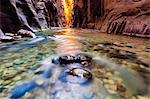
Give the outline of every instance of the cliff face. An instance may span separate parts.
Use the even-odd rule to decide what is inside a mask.
[[[102,19],[102,21],[99,21],[98,24],[97,28],[104,32],[117,33],[123,33],[121,32],[127,33],[131,33],[137,35],[150,35],[150,1],[148,0],[121,0],[118,2],[113,3],[110,5],[108,5],[105,11],[106,11]]]
[[[1,0],[0,2],[1,6],[0,11],[0,16],[1,22],[0,29],[5,33],[12,32],[10,33],[15,32],[21,29],[24,29],[32,31],[36,30],[45,29],[51,26],[60,26],[62,25],[60,22],[58,14],[58,9],[56,3],[50,0]]]
[[[83,25],[88,28],[94,28],[98,29],[102,32],[113,33],[118,34],[127,33],[125,34],[140,35],[150,35],[150,0],[79,0],[79,4],[84,14],[84,16],[83,14],[84,20]],[[83,5],[85,6],[82,6]]]
[[[82,17],[82,27],[85,28],[89,28],[98,29],[102,32],[121,34],[123,33],[137,35],[150,35],[150,0],[77,0],[78,4],[81,9]],[[0,15],[1,23],[0,28],[4,33],[11,32],[15,32],[19,30],[20,29],[24,29],[32,31],[41,29],[45,29],[52,26],[65,26],[65,19],[63,13],[63,5],[62,0],[1,0],[0,2],[1,6],[0,11]]]

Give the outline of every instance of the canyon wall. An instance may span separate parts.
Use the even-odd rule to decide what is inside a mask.
[[[21,29],[23,29],[31,31],[37,30],[46,29],[52,26],[62,26],[62,24],[60,20],[59,19],[59,14],[60,16],[58,9],[60,9],[61,8],[57,8],[57,4],[55,1],[49,0],[1,0],[0,3],[0,29],[5,33],[14,33]]]
[[[102,32],[112,33],[117,34],[128,34],[140,36],[145,36],[145,35],[149,36],[150,34],[150,0],[79,0],[79,4],[84,14],[85,14],[84,17],[83,27],[90,28],[98,29]],[[80,5],[85,5],[83,6]]]
[[[150,35],[150,0],[77,0],[82,13],[82,28],[88,28],[97,29],[101,31],[102,32],[118,34],[122,34],[143,35]],[[15,32],[19,30],[20,29],[24,29],[32,31],[37,30],[46,29],[50,27],[63,26],[65,26],[65,20],[62,0],[1,0],[0,3],[1,7],[0,8],[0,19],[1,19],[0,23],[0,28],[4,33],[11,32]]]

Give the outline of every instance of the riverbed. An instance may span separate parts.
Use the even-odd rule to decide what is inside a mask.
[[[0,99],[7,99],[9,94],[11,93],[11,90],[19,84],[22,84],[23,82],[27,82],[33,79],[43,82],[51,83],[53,81],[53,87],[49,86],[43,89],[41,88],[36,88],[30,92],[26,93],[21,99],[43,99],[41,98],[50,99],[71,99],[70,97],[76,97],[72,99],[148,99],[150,98],[150,44],[150,39],[146,38],[140,38],[127,36],[107,34],[108,33],[101,33],[97,30],[85,29],[56,29],[52,30],[45,30],[47,31],[37,33],[37,38],[31,39],[25,38],[20,41],[16,41],[9,43],[4,43],[0,44]],[[60,75],[54,76],[46,81],[41,79],[39,74],[35,74],[35,71],[39,68],[43,67],[44,62],[50,61],[51,57],[56,57],[60,55],[71,55],[75,53],[82,53],[90,55],[92,58],[93,63],[90,68],[90,72],[91,72],[93,76],[93,80],[90,84],[86,85],[67,83],[62,82],[57,79]],[[56,75],[59,70],[59,66],[56,66],[51,75]]]

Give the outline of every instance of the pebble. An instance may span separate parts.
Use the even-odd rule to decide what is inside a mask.
[[[125,47],[132,48],[133,48],[133,46],[129,44],[128,44],[126,45],[125,46]]]
[[[113,78],[113,80],[119,82],[117,83],[122,83],[122,79],[116,76],[113,76],[112,80]]]
[[[98,46],[102,47],[106,46],[110,46],[114,44],[113,43],[105,42],[103,43],[101,43],[96,46]]]
[[[104,85],[107,90],[110,94],[116,94],[117,93],[116,90],[116,86],[114,85],[110,85],[106,84]]]
[[[43,79],[39,79],[39,78],[35,80],[36,84],[39,85],[39,86],[44,84],[44,80]]]
[[[5,86],[11,83],[13,81],[9,80],[7,80],[3,82],[3,86],[4,84]]]
[[[6,63],[5,65],[7,68],[13,66],[13,63]]]
[[[22,79],[21,76],[17,75],[19,76],[14,77],[13,80],[14,81],[18,81]]]
[[[3,75],[1,77],[2,79],[7,80],[13,78],[17,73],[18,72],[12,69],[6,69],[8,70],[4,70]]]
[[[117,91],[121,92],[125,92],[126,90],[126,88],[122,85],[121,84],[117,84]]]
[[[4,87],[2,86],[0,86],[0,94],[4,89]]]
[[[19,65],[24,63],[25,62],[19,59],[15,60],[14,63],[15,65]]]

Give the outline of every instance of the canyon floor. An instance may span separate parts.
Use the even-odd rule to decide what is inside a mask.
[[[119,35],[115,35],[104,33],[100,33],[99,31],[90,29],[56,29],[52,30],[45,30],[47,31],[37,33],[37,38],[32,39],[24,38],[21,40],[8,43],[0,43],[0,99],[8,99],[8,95],[12,92],[10,91],[19,84],[22,84],[23,82],[27,82],[33,79],[38,83],[46,83],[49,85],[45,88],[38,87],[22,96],[21,99],[57,99],[72,99],[71,97],[75,97],[74,99],[149,99],[150,97],[150,43],[150,39]],[[56,57],[62,54],[69,54],[75,52],[81,52],[86,53],[92,56],[93,62],[90,67],[90,71],[93,76],[93,81],[86,85],[70,83],[66,82],[62,82],[58,79],[60,74],[56,76],[59,70],[57,65],[52,72],[52,78],[42,80],[41,75],[34,72],[39,68],[44,67],[42,63],[49,59],[50,62],[51,57]],[[51,87],[51,83],[54,82]]]

